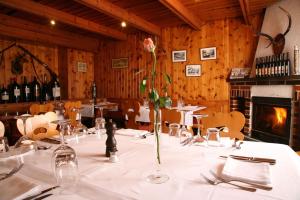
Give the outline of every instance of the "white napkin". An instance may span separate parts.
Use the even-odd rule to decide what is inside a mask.
[[[116,134],[128,136],[137,137],[144,135],[148,133],[148,131],[139,130],[131,129],[120,129],[116,131]]]
[[[270,173],[270,167],[268,163],[256,163],[243,161],[235,159],[228,157],[221,174],[224,179],[230,179],[241,180],[254,183],[260,184],[267,185],[271,184]]]
[[[39,192],[40,190],[40,186],[25,180],[19,177],[13,176],[12,176],[0,182],[0,190],[1,200],[13,200],[11,199],[19,200],[31,195],[33,195]]]

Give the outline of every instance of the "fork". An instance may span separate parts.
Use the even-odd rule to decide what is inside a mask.
[[[5,179],[11,176],[16,173],[23,167],[24,163],[22,163],[17,167],[12,169],[11,171],[0,178],[0,181]]]
[[[202,174],[201,174],[204,179],[210,184],[213,185],[217,185],[223,183],[224,183],[238,187],[240,189],[251,192],[255,192],[256,190],[256,188],[242,186],[240,185],[228,182],[226,182],[218,180],[212,180],[208,178]]]

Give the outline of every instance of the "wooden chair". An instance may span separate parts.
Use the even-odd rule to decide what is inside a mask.
[[[76,125],[76,118],[77,112],[73,110],[76,109],[80,109],[81,107],[81,101],[69,101],[64,104],[65,112],[65,117],[70,119],[71,121],[71,125]]]
[[[129,102],[131,101],[126,101],[123,105],[123,114],[127,116],[127,120],[125,124],[126,128],[137,129],[139,128],[139,124],[135,121],[137,115],[138,116],[141,114],[139,113],[140,107],[140,103],[137,101]]]
[[[54,105],[51,103],[47,103],[45,104],[32,104],[29,109],[31,114],[33,115],[37,115],[43,113],[49,112],[54,110]]]
[[[300,156],[300,151],[295,152]]]
[[[162,109],[162,132],[164,133],[168,133],[169,131],[169,129],[168,125],[172,123],[175,123],[180,124],[181,118],[181,113],[176,110],[172,109]]]
[[[225,126],[229,128],[229,132],[227,133],[223,132],[222,131],[221,136],[233,138],[238,138],[236,139],[243,140],[244,138],[244,134],[240,132],[244,126],[245,122],[245,116],[241,113],[237,111],[232,111],[234,112],[226,113],[217,112],[219,113],[213,113],[206,118],[203,118],[202,121],[203,130],[202,131],[205,135],[206,133],[207,128],[212,128],[221,126]]]
[[[5,132],[5,128],[4,124],[0,121],[0,137],[3,137]]]

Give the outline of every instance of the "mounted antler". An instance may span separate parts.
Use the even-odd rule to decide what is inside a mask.
[[[265,33],[257,32],[257,35],[266,37],[269,41],[270,39],[270,44],[265,48],[267,48],[272,44],[273,51],[275,55],[281,54],[283,51],[285,44],[285,36],[290,30],[292,22],[291,17],[291,15],[286,10],[279,6],[280,9],[287,14],[289,21],[289,22],[288,26],[286,30],[283,34],[281,33],[280,33],[274,38],[269,35]]]

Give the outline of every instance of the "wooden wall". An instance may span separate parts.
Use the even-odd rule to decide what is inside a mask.
[[[93,53],[79,50],[71,49],[66,49],[66,56],[58,55],[62,52],[57,46],[47,46],[32,42],[16,42],[23,46],[36,56],[42,61],[49,65],[50,68],[59,75],[62,84],[67,80],[67,97],[65,98],[72,99],[82,99],[91,97],[91,85],[93,81],[94,77],[94,57]],[[3,61],[0,66],[0,86],[4,85],[6,86],[9,84],[10,78],[17,78],[17,82],[20,84],[22,81],[20,76],[27,76],[27,81],[31,81],[35,75],[32,66],[30,62],[24,63],[24,70],[23,74],[17,76],[11,73],[11,61],[19,54],[23,52],[17,48],[14,47],[4,53]],[[42,80],[42,75],[45,74],[48,76],[48,82],[50,79],[50,77],[46,70],[40,65],[35,62],[36,69],[39,76]],[[14,42],[5,38],[0,38],[0,51]],[[87,63],[87,72],[77,72],[77,63],[78,61]],[[29,59],[29,56],[25,57]],[[67,70],[63,69],[67,68]],[[63,88],[63,84],[61,87]]]
[[[157,88],[162,88],[164,81],[161,75],[165,72],[171,75],[173,82],[169,91],[173,99],[184,98],[185,102],[199,103],[215,107],[215,110],[228,110],[229,102],[229,85],[226,81],[233,67],[248,67],[252,66],[253,57],[256,49],[257,40],[250,28],[244,25],[242,19],[227,19],[215,21],[207,22],[200,31],[194,31],[186,26],[172,27],[163,29],[161,38],[155,38],[158,45],[156,50],[158,57],[157,69],[158,77],[156,81]],[[144,76],[150,71],[151,63],[151,58],[149,53],[144,52],[142,44],[144,39],[149,36],[142,33],[128,35],[128,41],[120,42],[102,42],[99,55],[96,55],[95,70],[95,77],[99,97],[120,98],[140,98],[143,96],[139,91],[139,84]],[[200,61],[199,49],[213,46],[217,47],[217,60]],[[202,75],[199,77],[185,77],[185,66],[188,64],[202,64]],[[129,67],[121,69],[111,69],[111,58],[129,57]],[[187,62],[172,63],[171,52],[174,50],[187,50]],[[260,29],[263,16],[255,16],[251,19],[254,29]],[[145,69],[142,73],[136,73],[143,69]]]

